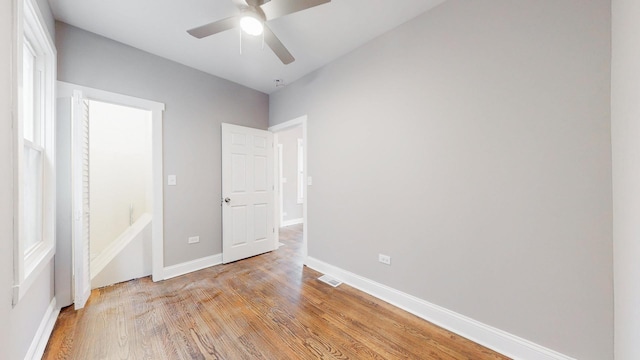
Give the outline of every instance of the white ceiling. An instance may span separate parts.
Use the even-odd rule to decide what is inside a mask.
[[[266,45],[262,50],[262,40],[243,35],[242,50],[240,55],[240,31],[236,29],[201,39],[197,39],[187,34],[186,30],[231,16],[238,15],[239,11],[233,0],[49,0],[56,19],[202,71],[249,87],[267,93],[276,91],[274,79],[282,79],[286,84],[294,81],[386,32],[436,6],[446,0],[334,0],[329,3],[269,21],[268,25],[297,60],[285,66]]]

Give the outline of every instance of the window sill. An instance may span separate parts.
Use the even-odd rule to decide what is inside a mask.
[[[13,301],[14,306],[23,298],[33,284],[39,277],[42,272],[50,263],[55,253],[53,244],[42,243],[30,252],[25,259],[25,278],[18,285],[14,286]]]

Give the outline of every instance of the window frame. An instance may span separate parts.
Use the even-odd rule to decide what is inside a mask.
[[[43,270],[49,265],[55,253],[55,130],[55,109],[56,49],[35,0],[14,0],[15,7],[14,46],[14,67],[13,72],[14,94],[13,112],[14,148],[14,264],[13,306],[15,306],[24,296]],[[25,145],[42,153],[42,239],[25,252],[25,235],[23,214],[24,206],[23,186],[24,170],[24,149]],[[41,127],[36,135],[40,142],[24,140],[23,75],[23,55],[25,39],[36,55],[36,68],[42,71],[41,83],[37,86],[33,86],[35,95],[41,99],[34,110]]]

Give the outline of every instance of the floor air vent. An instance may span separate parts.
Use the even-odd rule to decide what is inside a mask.
[[[336,287],[342,284],[342,282],[335,279],[328,275],[324,275],[320,277],[317,279],[333,287]]]

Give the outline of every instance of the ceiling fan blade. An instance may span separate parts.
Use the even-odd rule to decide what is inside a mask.
[[[238,21],[237,17],[231,17],[221,20],[188,30],[187,32],[191,35],[197,38],[202,38],[221,32],[234,28],[238,25]]]
[[[236,7],[241,8],[247,7],[248,5],[248,3],[244,0],[232,0],[232,1]]]
[[[285,65],[289,64],[295,60],[295,59],[292,55],[266,24],[264,26],[264,39],[266,43],[272,50],[282,62]]]
[[[300,11],[330,2],[332,0],[272,0],[260,6],[265,14],[267,20],[271,20],[282,16]]]

